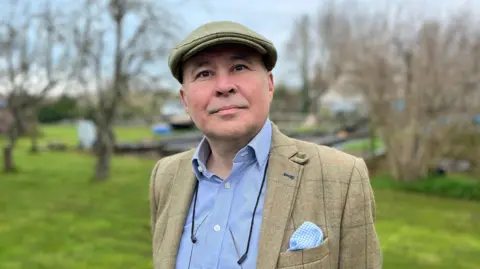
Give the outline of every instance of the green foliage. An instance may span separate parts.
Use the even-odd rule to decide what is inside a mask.
[[[477,200],[480,201],[480,180],[469,180],[460,178],[450,177],[435,177],[433,178],[428,178],[419,180],[413,183],[407,184],[404,185],[405,189],[419,192],[433,194],[441,196],[473,200]]]
[[[72,119],[78,116],[79,114],[75,99],[65,95],[61,97],[57,100],[55,102],[44,105],[38,112],[37,119],[42,123],[52,123],[68,119]]]
[[[450,175],[446,176],[433,176],[410,182],[400,182],[395,180],[388,176],[378,176],[375,181],[373,181],[374,186],[381,188],[387,188],[403,190],[437,196],[452,198],[480,201],[480,179],[475,179],[465,175]]]
[[[80,116],[84,119],[90,120],[94,121],[95,120],[95,116],[97,112],[97,108],[93,106],[89,105],[84,107],[83,106],[80,110],[79,108],[79,116]]]

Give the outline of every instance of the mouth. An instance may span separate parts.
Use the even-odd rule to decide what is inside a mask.
[[[235,106],[224,106],[212,112],[212,114],[224,114],[233,113],[239,110],[244,109],[247,107]]]

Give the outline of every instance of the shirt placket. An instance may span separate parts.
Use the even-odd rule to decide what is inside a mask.
[[[213,214],[208,223],[208,227],[206,227],[209,231],[207,240],[209,248],[212,250],[208,263],[208,268],[217,268],[223,242],[225,237],[228,233],[228,221],[233,201],[235,185],[236,183],[232,178],[236,177],[236,172],[239,167],[233,167],[232,173],[228,178],[219,185],[219,189],[215,198],[214,207],[212,211]]]

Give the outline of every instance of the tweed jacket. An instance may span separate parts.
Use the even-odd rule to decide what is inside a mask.
[[[287,137],[273,124],[273,129],[265,196],[264,208],[261,227],[257,265],[258,269],[290,268],[354,269],[382,269],[382,256],[379,242],[375,228],[375,202],[365,161],[335,149]],[[196,178],[194,174],[191,162],[193,150],[162,158],[153,169],[150,181],[150,200],[153,260],[154,269],[174,269],[180,241],[186,217],[191,203]],[[318,225],[324,233],[324,241],[319,247],[291,252],[286,252],[289,246],[289,240],[294,232],[304,221],[309,221]]]

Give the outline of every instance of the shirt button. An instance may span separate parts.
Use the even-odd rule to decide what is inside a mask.
[[[225,183],[225,188],[228,189],[231,187],[230,182],[228,181],[226,182]]]
[[[219,230],[220,232],[221,227],[219,225],[215,225],[214,227],[214,231],[218,232]]]
[[[198,166],[198,170],[201,174],[203,172],[203,168],[200,166]]]

